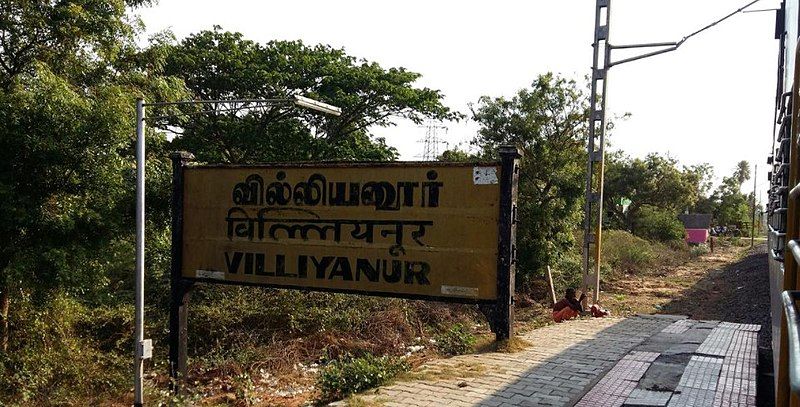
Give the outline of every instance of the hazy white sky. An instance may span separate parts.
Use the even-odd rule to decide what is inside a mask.
[[[309,44],[324,43],[343,48],[351,55],[380,63],[383,67],[402,66],[423,75],[418,84],[442,90],[450,107],[468,114],[468,106],[482,95],[509,96],[531,83],[537,75],[551,70],[579,80],[590,73],[595,0],[461,1],[449,0],[429,1],[308,0],[280,2],[233,0],[160,0],[158,6],[138,11],[151,34],[169,28],[180,38],[218,24],[227,30],[243,32],[248,39],[264,42],[275,39],[300,39]],[[771,148],[773,110],[778,42],[773,39],[775,12],[741,14],[692,39],[675,52],[612,68],[609,75],[608,112],[615,113],[631,112],[631,119],[618,123],[610,140],[612,150],[620,149],[636,157],[652,152],[668,153],[686,165],[707,162],[714,166],[718,178],[731,172],[736,162],[743,159],[759,166],[758,182],[760,191],[767,191],[765,159]],[[747,3],[743,0],[613,0],[610,43],[614,44],[674,41]],[[425,128],[401,121],[396,128],[372,130],[399,150],[403,160],[419,159]],[[477,131],[474,122],[446,123],[449,129],[444,138],[452,145],[469,142]],[[763,0],[752,8],[776,8],[779,0]]]

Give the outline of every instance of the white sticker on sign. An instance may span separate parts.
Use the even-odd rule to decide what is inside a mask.
[[[445,295],[449,295],[465,297],[478,297],[478,287],[465,287],[457,286],[441,285],[441,293]]]
[[[220,271],[198,270],[196,270],[196,277],[199,278],[209,279],[224,280],[225,278],[225,273]]]
[[[473,180],[475,185],[483,185],[496,184],[498,183],[497,168],[495,167],[473,167]]]

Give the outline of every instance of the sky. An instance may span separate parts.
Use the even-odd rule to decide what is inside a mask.
[[[464,1],[444,0],[369,1],[365,0],[299,0],[286,2],[231,0],[160,0],[155,7],[137,10],[149,35],[169,28],[179,39],[217,24],[227,30],[242,32],[246,38],[261,42],[299,39],[308,44],[322,43],[345,49],[351,55],[380,63],[384,68],[401,66],[423,75],[416,85],[442,90],[447,106],[466,114],[481,95],[512,97],[519,89],[529,86],[538,75],[550,71],[581,81],[591,70],[595,0]],[[775,12],[740,14],[691,39],[674,52],[613,67],[609,73],[607,111],[612,114],[631,113],[630,119],[616,122],[607,151],[622,150],[636,158],[654,152],[669,154],[685,165],[708,163],[714,166],[717,180],[731,173],[737,161],[746,160],[758,167],[757,185],[762,203],[767,197],[766,157],[771,149],[778,41],[774,39]],[[612,0],[610,43],[616,45],[650,42],[674,41],[746,4],[747,0]],[[394,128],[374,128],[371,132],[398,149],[403,160],[420,160],[426,128],[401,120]],[[477,131],[477,124],[468,120],[457,123],[444,123],[448,130],[437,133],[450,146],[466,147]],[[751,9],[777,8],[779,0],[762,0]],[[626,57],[621,50],[612,59]]]

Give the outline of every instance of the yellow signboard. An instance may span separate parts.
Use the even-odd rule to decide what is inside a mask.
[[[501,164],[449,164],[429,163],[321,164],[274,166],[186,166],[183,171],[182,239],[181,277],[195,280],[410,297],[489,301],[497,299],[498,248],[501,190]]]

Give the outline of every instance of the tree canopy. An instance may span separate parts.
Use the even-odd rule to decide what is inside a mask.
[[[731,175],[723,178],[722,182],[710,197],[710,206],[713,211],[716,224],[723,226],[733,226],[742,227],[750,224],[751,220],[751,206],[753,201],[752,194],[745,194],[741,192],[742,187],[745,182],[750,179],[750,167],[747,161],[739,161]],[[749,233],[749,229],[744,231]]]
[[[402,117],[418,123],[427,118],[456,119],[461,116],[442,105],[440,91],[413,86],[420,75],[402,68],[388,68],[347,55],[343,50],[322,45],[308,46],[298,41],[275,41],[262,45],[221,29],[201,32],[177,43],[169,33],[158,34],[144,50],[135,44],[139,23],[126,15],[126,7],[148,3],[141,0],[62,2],[33,2],[13,0],[0,4],[0,213],[0,338],[5,348],[14,293],[44,304],[54,293],[77,296],[86,301],[113,293],[119,301],[130,295],[135,177],[134,136],[135,99],[143,97],[148,101],[241,98],[283,98],[302,94],[342,107],[343,116],[333,119],[297,109],[203,113],[188,107],[180,112],[173,107],[152,108],[149,116],[169,118],[148,121],[148,267],[153,277],[165,274],[170,173],[167,151],[186,148],[204,161],[237,162],[339,159],[383,160],[396,158],[396,151],[369,133],[373,126],[389,126]],[[167,140],[169,130],[179,137]]]
[[[190,91],[199,99],[247,98],[252,99],[286,98],[296,95],[308,96],[341,108],[342,116],[331,117],[301,110],[289,110],[283,107],[193,115],[190,120],[174,120],[169,124],[181,128],[179,137],[172,143],[173,147],[191,151],[202,161],[243,163],[250,162],[333,159],[382,160],[397,158],[397,151],[382,140],[371,137],[369,128],[390,126],[403,117],[419,124],[426,118],[449,120],[461,117],[441,103],[442,94],[436,90],[415,87],[414,83],[421,75],[402,68],[383,68],[378,64],[347,55],[344,50],[324,45],[308,46],[299,41],[274,41],[262,44],[245,39],[240,33],[226,32],[217,27],[188,37],[179,43],[168,47],[165,73],[183,78]]]
[[[126,6],[134,7],[150,3],[149,0],[62,1],[4,0],[0,6],[0,86],[7,89],[11,87],[17,77],[23,74],[35,75],[37,63],[46,64],[54,74],[68,78],[72,82],[84,82],[101,79],[119,56],[131,48],[136,22],[126,16]]]
[[[638,220],[642,219],[643,209],[651,213],[656,210],[666,213],[677,221],[676,215],[695,206],[698,201],[708,189],[710,180],[710,168],[706,165],[687,167],[679,167],[676,159],[655,153],[649,154],[644,159],[625,157],[621,151],[607,156],[605,179],[604,200],[607,216],[606,222],[612,227],[635,232]],[[630,200],[629,206],[623,207],[620,203],[624,197]]]
[[[588,112],[588,99],[576,82],[548,73],[537,78],[529,88],[521,89],[511,99],[483,96],[473,108],[473,119],[481,126],[473,143],[480,149],[483,157],[495,157],[500,144],[515,144],[524,152],[520,175],[519,196],[519,218],[524,220],[519,224],[517,233],[520,282],[529,281],[531,276],[541,274],[543,269],[572,246],[574,229],[580,224],[585,168],[585,140],[587,136]]]

